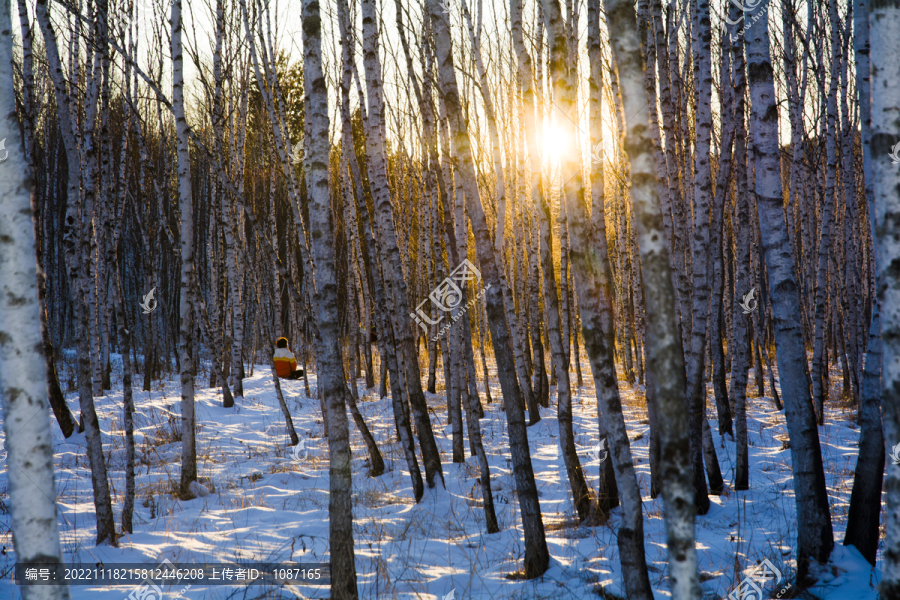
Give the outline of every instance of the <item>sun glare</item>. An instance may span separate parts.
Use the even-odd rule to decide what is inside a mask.
[[[555,163],[567,152],[571,151],[573,143],[568,134],[560,127],[554,124],[544,127],[542,144],[544,156],[544,160]]]

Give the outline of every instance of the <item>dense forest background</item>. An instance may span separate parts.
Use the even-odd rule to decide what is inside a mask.
[[[0,161],[9,227],[9,286],[23,285],[0,315],[1,362],[13,529],[20,556],[61,556],[47,529],[26,545],[27,511],[18,515],[15,465],[53,500],[52,460],[25,465],[27,449],[47,457],[48,427],[11,431],[20,391],[29,390],[32,412],[47,399],[63,435],[84,434],[96,514],[96,543],[115,546],[122,532],[132,533],[135,496],[134,393],[175,375],[180,381],[180,474],[174,496],[188,501],[205,491],[198,477],[195,395],[200,388],[219,388],[224,409],[244,401],[244,379],[267,364],[291,445],[300,443],[271,355],[276,337],[287,337],[305,374],[304,393],[318,399],[328,442],[331,598],[356,598],[349,412],[368,452],[368,477],[384,473],[382,451],[361,410],[357,380],[389,402],[414,500],[447,482],[431,418],[430,394],[444,393],[444,419],[452,429],[451,463],[476,457],[485,532],[499,532],[481,423],[488,405],[501,403],[524,542],[519,577],[537,579],[551,565],[529,445],[529,429],[550,413],[556,420],[572,513],[581,525],[605,525],[616,510],[618,548],[627,598],[651,599],[643,532],[642,497],[622,407],[622,393],[640,389],[650,430],[650,498],[664,498],[672,597],[700,597],[694,524],[710,511],[710,498],[754,488],[748,441],[748,397],[768,397],[786,425],[797,519],[794,574],[798,590],[814,585],[836,544],[819,434],[829,410],[839,407],[860,430],[844,541],[872,565],[883,558],[881,597],[900,596],[897,468],[884,459],[900,437],[896,410],[895,221],[900,135],[897,53],[892,46],[900,2],[681,0],[403,1],[309,0],[284,6],[259,0],[59,0],[0,4],[2,130],[9,159]],[[126,462],[123,515],[115,516],[95,400],[121,385]],[[588,483],[575,442],[572,399],[587,385],[596,391],[596,432],[609,452],[596,487]],[[731,472],[719,467],[725,439],[735,458]],[[28,372],[32,383],[9,384]]]

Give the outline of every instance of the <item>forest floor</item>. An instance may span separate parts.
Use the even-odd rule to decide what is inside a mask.
[[[296,452],[289,442],[268,366],[259,366],[244,381],[244,398],[229,410],[222,407],[219,389],[205,389],[206,373],[197,378],[197,448],[199,477],[212,494],[184,502],[174,496],[180,471],[180,388],[176,375],[156,383],[152,392],[135,391],[136,499],[133,533],[119,538],[120,548],[94,545],[96,530],[91,483],[82,433],[66,439],[52,422],[61,538],[66,562],[159,564],[164,558],[176,563],[327,562],[328,544],[328,452],[312,374],[309,397],[302,381],[281,383],[303,449]],[[360,408],[384,456],[387,471],[378,478],[368,477],[367,450],[349,415],[352,447],[354,535],[360,599],[370,600],[525,599],[625,597],[616,539],[620,508],[605,526],[578,527],[558,446],[558,425],[552,387],[550,409],[541,409],[542,421],[527,430],[552,567],[537,581],[515,581],[506,576],[522,568],[523,540],[509,455],[505,416],[499,408],[500,385],[494,377],[482,427],[501,532],[486,535],[475,459],[451,463],[451,436],[444,395],[427,394],[435,436],[442,453],[445,488],[439,484],[415,504],[406,464],[396,437],[390,399],[380,399],[359,380]],[[796,517],[784,412],[776,412],[770,397],[749,399],[750,491],[733,491],[734,442],[718,436],[714,409],[708,412],[726,488],[722,496],[712,496],[710,513],[696,520],[703,598],[727,598],[765,558],[783,574],[764,591],[772,598],[793,579]],[[837,400],[828,403],[827,425],[819,429],[836,542],[831,564],[820,573],[820,583],[805,598],[874,600],[879,571],[842,543],[860,434],[849,409]],[[642,387],[619,380],[643,501],[646,558],[657,599],[668,598],[666,541],[662,498],[649,498],[648,427]],[[113,391],[95,399],[107,455],[117,529],[120,525],[125,486],[121,361],[114,357]],[[328,598],[327,587],[254,585],[175,585],[164,587],[166,599]],[[587,362],[582,367],[585,385],[576,394],[574,412],[576,443],[589,483],[596,488],[601,463],[591,457],[591,447],[598,443],[596,401]],[[15,560],[9,523],[6,464],[0,464],[1,598],[22,598],[9,575]],[[99,587],[71,586],[73,600],[126,599],[135,585]],[[838,397],[840,376],[832,375],[832,397]],[[78,414],[77,394],[69,393],[70,407]],[[756,392],[751,370],[749,394]]]

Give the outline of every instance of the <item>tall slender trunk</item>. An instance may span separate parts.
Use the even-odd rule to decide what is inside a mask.
[[[321,18],[318,0],[303,0],[302,8],[304,62],[304,85],[306,92],[306,183],[309,202],[309,222],[315,268],[314,308],[318,331],[316,356],[319,387],[323,392],[328,428],[328,441],[330,454],[329,479],[329,536],[332,571],[330,594],[336,600],[354,600],[358,599],[353,536],[351,451],[345,401],[348,393],[345,383],[339,339],[339,322],[333,241],[334,222],[329,197],[328,159],[329,155],[329,132],[328,95],[321,59]]]
[[[734,100],[730,80],[728,53],[723,51],[720,66],[720,74],[725,98],[723,114],[731,116],[721,137],[716,186],[712,208],[710,244],[711,248],[710,263],[713,278],[712,283],[709,317],[709,345],[712,364],[712,381],[720,436],[729,433],[733,437],[733,425],[726,384],[726,370],[722,330],[724,323],[724,301],[725,283],[723,259],[723,245],[725,234],[725,204],[733,174],[733,148],[737,117],[733,111]]]
[[[37,285],[41,330],[41,339],[46,370],[48,398],[59,426],[65,437],[70,437],[75,427],[75,420],[67,404],[60,386],[55,361],[55,352],[50,332],[47,308],[47,288],[42,246],[44,237],[41,232],[42,216],[40,200],[35,187],[31,194],[32,221],[34,234],[37,275]],[[26,0],[18,0],[18,9],[21,29],[22,53],[22,98],[25,159],[34,170],[35,131],[34,80],[32,45],[33,30],[29,20]]]
[[[618,71],[623,107],[630,117],[622,134],[626,154],[631,166],[631,188],[644,286],[647,341],[645,350],[647,371],[654,379],[660,419],[660,448],[663,498],[665,508],[670,585],[674,598],[699,599],[700,591],[693,523],[695,514],[691,481],[690,442],[687,432],[688,419],[684,409],[686,386],[683,349],[677,322],[673,284],[651,152],[652,144],[649,137],[647,99],[643,87],[643,69],[640,44],[641,38],[633,3],[628,0],[610,0],[606,5],[609,30],[617,32],[611,39],[614,61]],[[621,479],[617,468],[617,479]]]
[[[193,347],[195,342],[193,316],[195,305],[190,283],[195,275],[193,233],[194,229],[190,158],[189,154],[188,127],[185,111],[182,47],[182,0],[174,0],[171,17],[172,29],[173,91],[173,110],[176,122],[178,186],[181,221],[180,228],[181,277],[178,349],[180,359],[182,458],[180,486],[182,496],[190,498],[189,484],[197,479],[194,401]]]
[[[540,303],[540,283],[541,277],[539,269],[539,257],[540,251],[536,252],[532,251],[529,255],[529,270],[532,275],[529,281],[530,305],[531,321],[529,326],[533,351],[534,379],[533,388],[539,404],[544,407],[549,407],[549,384],[546,369],[545,350],[541,335],[543,328],[543,314]],[[533,242],[532,247],[540,247],[539,234],[539,229],[534,218],[535,224],[529,223],[528,230],[533,230],[532,237]],[[524,123],[524,119],[520,118],[520,123]]]
[[[696,69],[695,86],[695,100],[697,107],[696,149],[694,159],[693,214],[693,237],[691,245],[692,261],[692,300],[691,335],[686,358],[687,374],[687,399],[690,415],[690,434],[695,496],[694,500],[699,514],[706,514],[709,509],[706,480],[704,476],[702,430],[705,408],[706,388],[703,369],[707,338],[707,317],[709,312],[710,280],[708,271],[710,202],[711,185],[710,152],[712,117],[710,104],[712,79],[710,43],[710,17],[708,0],[693,0],[694,21],[693,40],[693,61]]]
[[[750,290],[751,276],[750,268],[752,226],[747,177],[747,152],[745,118],[746,81],[744,55],[744,28],[742,20],[735,27],[736,33],[730,34],[730,49],[732,61],[732,82],[733,90],[732,115],[736,129],[733,162],[735,168],[734,207],[732,222],[735,233],[736,259],[737,265],[734,286],[734,300],[732,304],[733,346],[728,347],[732,359],[730,400],[734,408],[736,450],[734,488],[739,491],[749,489],[749,455],[746,406],[748,377],[752,351],[752,320],[739,308],[742,297]],[[740,15],[738,7],[729,6],[729,18],[736,22]]]
[[[351,201],[350,210],[352,223],[362,223],[362,237],[368,253],[369,291],[377,306],[386,306],[387,300],[378,259],[379,251],[370,222],[370,218],[358,163],[353,147],[353,133],[350,118],[349,96],[354,52],[351,44],[343,44],[342,49],[341,109],[342,127],[342,152],[349,162],[356,190],[356,206]],[[412,482],[414,497],[417,502],[423,497],[424,487],[415,451],[415,443],[409,417],[409,407],[395,350],[397,346],[390,317],[385,311],[377,311],[379,341],[381,349],[381,384],[380,397],[385,397],[387,392],[388,373],[390,372],[391,398],[398,437],[401,442]],[[338,0],[338,20],[343,39],[348,40],[349,21],[347,17],[347,8],[345,0]]]
[[[828,260],[832,249],[831,240],[833,225],[833,209],[835,201],[837,158],[837,106],[838,80],[837,73],[832,72],[827,100],[825,145],[827,157],[825,195],[822,204],[821,227],[818,238],[819,244],[817,259],[815,295],[814,340],[814,348],[812,360],[812,392],[818,425],[824,425],[824,398],[826,394],[824,379],[827,366],[825,357],[826,297],[828,293]],[[836,3],[830,2],[828,8],[831,26],[832,65],[836,69],[842,59],[841,55],[840,30]]]
[[[755,192],[761,239],[773,312],[778,369],[785,403],[785,415],[790,439],[798,522],[798,578],[801,582],[806,578],[811,560],[826,562],[833,547],[833,534],[819,440],[810,394],[806,354],[803,340],[801,306],[790,243],[784,218],[778,136],[778,113],[776,108],[767,19],[763,18],[746,32],[749,81],[752,104],[752,138],[756,177]],[[767,11],[767,6],[763,5],[751,12],[745,11],[745,19],[752,19],[761,11]]]
[[[463,11],[468,27],[469,37],[479,76],[479,86],[485,105],[485,112],[491,143],[491,154],[495,180],[494,195],[497,205],[497,220],[494,244],[497,255],[501,258],[507,245],[505,233],[508,209],[505,175],[502,162],[500,144],[501,140],[494,108],[494,103],[481,53],[480,42],[481,23],[476,33],[467,5],[463,2]],[[527,342],[520,325],[520,320],[515,310],[514,297],[506,275],[506,269],[502,268],[500,274],[507,322],[510,332],[519,383],[529,414],[529,426],[541,421],[538,406],[528,373],[526,354]]]
[[[572,400],[566,343],[568,339],[563,333],[567,328],[564,312],[562,316],[554,268],[551,209],[547,196],[549,191],[541,188],[541,162],[537,147],[536,132],[539,117],[535,111],[534,93],[532,89],[533,74],[521,34],[521,0],[513,0],[514,39],[518,56],[519,78],[523,86],[524,111],[523,120],[526,132],[527,147],[531,165],[531,194],[540,223],[540,256],[551,357],[557,373],[557,404],[560,441],[574,503],[580,520],[587,519],[591,510],[589,492],[575,447],[572,423]],[[567,236],[565,219],[560,217],[560,237]],[[560,115],[557,122],[563,124],[568,115]],[[565,277],[565,258],[563,264],[560,277]],[[563,285],[563,294],[568,287]],[[557,76],[567,76],[564,72]]]
[[[591,136],[591,205],[590,242],[596,249],[597,258],[606,274],[606,286],[604,292],[610,307],[615,306],[615,291],[610,263],[605,221],[606,213],[604,171],[606,160],[603,151],[603,131],[602,104],[604,63],[601,49],[600,26],[600,0],[591,0],[587,5],[588,25],[588,52],[591,72],[589,94],[589,117]],[[607,514],[620,503],[613,461],[605,461],[602,466],[598,499],[598,507],[601,512]],[[601,439],[605,439],[607,430],[602,412],[598,412],[598,421]],[[613,344],[615,337],[615,322],[609,324],[612,328]],[[600,391],[601,387],[595,375],[595,389]],[[582,318],[582,332],[584,332],[584,322]],[[587,337],[584,341],[587,352]]]
[[[872,315],[869,327],[867,349],[859,396],[859,418],[860,430],[859,451],[848,513],[847,528],[844,545],[854,545],[867,560],[874,565],[879,541],[879,523],[884,475],[885,451],[881,412],[882,366],[882,345],[880,309],[880,297],[872,300]],[[863,162],[869,231],[873,241],[877,240],[873,169],[871,151],[871,95],[869,61],[869,0],[855,0],[854,24],[854,47],[856,63],[856,80],[859,97]],[[896,491],[893,499],[887,501],[896,508]],[[880,274],[875,262],[876,281]],[[896,565],[891,574],[896,581]]]
[[[97,518],[97,544],[107,541],[113,545],[117,543],[108,481],[97,415],[94,407],[91,377],[91,355],[87,322],[88,307],[85,302],[84,288],[87,284],[83,275],[87,257],[82,250],[84,245],[79,235],[78,216],[82,163],[76,137],[75,125],[70,109],[68,88],[60,61],[56,35],[49,18],[49,9],[45,1],[39,0],[36,4],[36,14],[45,41],[50,74],[53,82],[61,134],[67,157],[68,171],[66,216],[63,237],[66,267],[74,309],[74,341],[77,353],[77,376],[81,411],[87,443],[87,452],[91,468],[95,510]],[[88,229],[82,221],[80,229]]]
[[[642,503],[617,386],[613,358],[614,335],[611,299],[609,293],[610,272],[601,255],[591,250],[581,165],[576,155],[566,154],[562,159],[563,177],[566,182],[563,199],[570,213],[571,253],[580,303],[583,334],[597,388],[599,411],[605,421],[624,517],[617,534],[617,539],[627,593],[630,598],[652,598],[644,548]],[[550,48],[550,71],[554,85],[555,102],[566,118],[560,120],[574,140],[577,117],[574,73],[566,68],[566,62],[569,56],[558,0],[544,0],[542,4],[546,17]],[[643,94],[642,73],[639,88]],[[558,375],[567,375],[567,368]]]

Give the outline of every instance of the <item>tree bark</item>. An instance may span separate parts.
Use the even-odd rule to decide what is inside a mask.
[[[659,410],[662,489],[665,509],[670,585],[674,599],[698,599],[700,591],[693,522],[695,513],[691,480],[690,443],[687,431],[688,421],[684,405],[686,386],[683,348],[676,318],[675,297],[651,151],[652,145],[649,138],[647,99],[643,87],[643,68],[640,44],[640,31],[633,3],[628,0],[610,0],[606,5],[609,30],[617,33],[611,37],[613,55],[618,72],[624,110],[630,117],[623,132],[624,146],[631,168],[630,179],[645,295],[647,338],[645,350],[647,372],[654,379]]]
[[[47,289],[42,246],[44,237],[41,233],[42,214],[37,189],[31,191],[31,206],[33,215],[34,243],[36,260],[38,301],[40,314],[41,336],[47,378],[48,398],[59,426],[65,437],[70,437],[75,427],[75,420],[66,402],[65,395],[61,389],[55,362],[55,350],[51,337],[46,303]],[[25,158],[33,171],[35,154],[35,133],[34,78],[32,44],[33,31],[29,20],[26,0],[18,0],[18,8],[22,39],[22,97]]]
[[[0,399],[2,404],[10,499],[10,520],[17,561],[40,563],[44,566],[62,566],[53,468],[52,435],[48,411],[45,361],[38,343],[41,325],[30,196],[35,185],[33,168],[28,161],[16,116],[11,13],[10,3],[5,0],[0,5],[0,127],[9,142],[7,159],[0,163],[0,314]],[[69,600],[67,585],[21,586],[25,600]]]
[[[190,158],[189,154],[188,129],[185,112],[182,47],[182,0],[174,0],[172,12],[173,104],[177,134],[177,159],[179,204],[181,219],[180,249],[181,257],[181,283],[179,303],[180,316],[179,321],[178,351],[180,360],[181,400],[181,422],[182,440],[180,492],[184,498],[194,497],[189,490],[190,483],[197,480],[194,401],[193,347],[195,342],[194,338],[193,309],[194,301],[191,285],[195,270],[193,236],[194,229]]]
[[[464,191],[485,289],[485,296],[493,346],[506,408],[511,453],[525,540],[524,574],[526,578],[535,578],[543,574],[549,566],[549,557],[531,461],[524,418],[524,401],[519,386],[501,287],[500,272],[502,265],[498,265],[478,189],[467,124],[463,117],[460,96],[456,80],[448,15],[444,13],[438,0],[426,0],[426,7],[435,41],[439,80],[451,127],[457,160],[456,172]]]
[[[879,523],[884,475],[885,451],[881,409],[882,369],[882,342],[879,297],[872,300],[872,315],[869,327],[868,342],[859,398],[859,420],[860,428],[859,451],[850,501],[847,528],[844,545],[854,545],[869,562],[874,565],[879,541]],[[869,60],[869,0],[855,0],[854,5],[854,46],[856,62],[856,79],[859,98],[864,176],[869,229],[873,241],[877,241],[873,172],[871,153],[871,96]],[[875,263],[876,282],[880,274]]]
[[[345,383],[339,339],[339,323],[333,241],[334,222],[330,204],[328,168],[330,136],[327,89],[321,62],[321,18],[318,0],[303,0],[302,13],[304,61],[304,85],[306,92],[306,109],[305,113],[307,137],[305,163],[307,194],[309,201],[309,221],[315,267],[315,313],[318,330],[316,359],[319,388],[323,391],[328,426],[329,462],[329,540],[332,571],[330,594],[336,600],[354,600],[358,599],[353,536],[351,451],[345,401],[348,392]]]
[[[833,547],[833,534],[819,440],[810,394],[806,355],[801,327],[801,304],[784,216],[779,153],[777,112],[769,45],[768,21],[763,17],[747,34],[748,73],[752,103],[752,138],[756,177],[755,190],[762,246],[768,275],[768,288],[772,302],[778,367],[785,404],[785,415],[790,439],[798,522],[798,581],[806,580],[811,560],[826,563]],[[745,10],[744,17],[748,20],[769,7],[762,5],[751,12]]]
[[[87,452],[91,468],[95,510],[97,518],[97,544],[107,541],[113,546],[117,544],[106,467],[96,412],[93,402],[90,343],[88,339],[88,308],[85,301],[84,288],[88,282],[84,281],[85,245],[79,236],[78,217],[82,164],[76,137],[75,123],[71,115],[68,88],[60,61],[56,35],[49,18],[49,9],[45,1],[39,0],[36,4],[36,14],[45,41],[50,74],[53,81],[61,134],[66,152],[68,166],[67,199],[63,243],[67,273],[74,307],[74,342],[77,353],[77,376],[81,411],[87,444]],[[91,230],[84,222],[89,211],[84,210],[80,229]]]
[[[350,198],[350,210],[353,223],[362,223],[363,240],[368,253],[370,294],[377,306],[385,306],[387,302],[378,257],[378,248],[371,225],[359,167],[353,147],[353,136],[350,114],[349,96],[354,55],[347,17],[347,8],[345,0],[338,0],[338,18],[343,40],[342,49],[341,111],[342,125],[342,151],[350,165],[357,195],[355,206]],[[381,349],[381,384],[380,397],[385,397],[387,392],[388,372],[390,372],[391,398],[397,432],[409,470],[416,503],[423,497],[424,487],[415,451],[415,444],[410,424],[408,403],[401,382],[400,369],[395,352],[396,344],[391,320],[385,311],[377,311],[379,341]]]
[[[630,598],[652,598],[644,548],[642,503],[617,386],[613,356],[614,335],[611,296],[608,292],[610,282],[609,271],[600,253],[590,252],[585,201],[581,162],[567,153],[562,159],[565,187],[563,199],[572,215],[570,220],[572,248],[571,253],[580,303],[583,336],[597,387],[598,409],[605,422],[624,517],[617,535],[625,587]],[[544,0],[542,4],[546,17],[550,48],[550,74],[553,81],[555,102],[565,118],[560,119],[574,141],[577,116],[573,73],[565,68],[569,55],[558,0]],[[568,376],[567,365],[557,374]],[[641,95],[643,76],[639,70]]]
[[[366,121],[366,151],[369,162],[369,183],[374,202],[375,220],[382,257],[382,267],[388,294],[397,310],[392,312],[395,336],[399,345],[397,355],[399,366],[403,370],[411,408],[414,416],[425,468],[426,480],[430,488],[435,486],[435,473],[443,480],[440,456],[432,429],[422,388],[415,344],[412,334],[412,322],[406,317],[411,313],[407,297],[407,284],[404,278],[401,258],[393,223],[394,211],[391,194],[387,181],[387,169],[385,160],[382,82],[382,70],[378,50],[378,33],[374,0],[363,0],[361,4],[363,31],[363,54],[366,78],[368,113]]]

